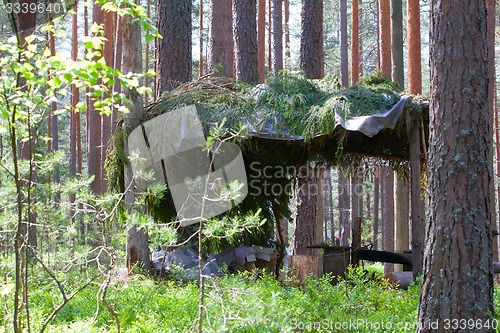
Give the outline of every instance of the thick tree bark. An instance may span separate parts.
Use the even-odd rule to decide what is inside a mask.
[[[278,75],[279,71],[283,69],[283,19],[282,15],[283,9],[283,0],[273,0],[273,39],[274,43],[273,62],[273,73],[275,76]]]
[[[488,43],[488,62],[489,84],[489,104],[493,111],[493,115],[497,115],[496,98],[496,86],[495,63],[495,41],[496,11],[495,0],[487,0],[487,13],[488,37],[487,35]],[[492,249],[494,261],[498,261],[499,255],[499,248],[498,237],[493,239]],[[495,209],[493,216],[493,229],[499,230],[499,225],[498,221],[499,215],[497,210]],[[492,204],[495,208],[496,205],[495,196],[491,196]],[[495,185],[493,181],[490,186],[492,186],[491,193],[495,193]],[[499,203],[500,201],[500,196],[497,197]],[[498,119],[496,118],[497,124],[498,126]],[[496,125],[495,130],[499,127]],[[498,168],[496,172],[500,172]],[[493,164],[491,168],[493,171]],[[498,140],[497,145],[498,147]],[[497,164],[498,166],[498,159]]]
[[[391,167],[387,166],[382,166],[380,169],[380,175],[382,179],[382,187],[381,185],[382,198],[381,215],[383,226],[382,232],[383,232],[382,238],[383,240],[382,249],[385,251],[394,251],[394,238],[395,234],[394,229],[394,173]],[[387,275],[394,271],[394,264],[388,263],[384,263],[384,274]]]
[[[347,0],[340,0],[340,50],[341,82],[342,86],[347,87],[349,84],[349,73],[348,50],[348,39],[347,16]]]
[[[359,30],[359,0],[352,0],[352,30],[351,53],[351,84],[355,84],[358,81],[360,73],[359,66],[360,68],[360,53]]]
[[[324,75],[324,58],[323,35],[323,0],[302,0],[301,21],[302,25],[301,30],[300,61],[300,68],[309,79],[321,79]]]
[[[266,30],[266,0],[258,0],[258,34],[257,38],[258,42],[258,61],[259,83],[263,83],[265,79],[265,64],[266,42],[265,34]]]
[[[235,77],[234,58],[234,45],[232,25],[232,0],[211,0],[210,15],[210,40],[209,67],[214,76]]]
[[[158,2],[158,14],[157,12],[158,31],[164,38],[159,40],[158,51],[158,86],[157,93],[160,94],[173,89],[181,83],[192,81],[192,24],[191,20],[192,8],[192,0],[167,0]]]
[[[491,250],[494,209],[491,198],[492,166],[492,139],[490,94],[488,66],[487,17],[486,0],[468,0],[458,1],[446,0],[432,0],[431,4],[430,53],[431,82],[430,103],[429,189],[428,224],[424,257],[424,276],[419,313],[419,332],[449,332],[444,325],[443,319],[471,320],[485,322],[494,317],[492,254]],[[486,328],[478,329],[474,327],[461,331],[495,332]],[[441,324],[438,330],[429,328],[430,324],[439,319]]]
[[[391,20],[390,5],[390,0],[379,0],[379,40],[380,66],[380,71],[389,79],[391,79],[392,72],[391,55],[391,39],[390,24]]]
[[[317,169],[309,166],[308,169],[307,174],[299,175],[299,187],[297,195],[297,212],[295,222],[293,241],[293,255],[317,255],[317,250],[308,248],[308,246],[321,242],[323,235],[317,225],[319,211],[317,206],[318,200],[318,187],[317,189],[318,180]]]
[[[420,0],[408,0],[407,7],[407,40],[408,46],[408,92],[412,94],[422,94],[421,54],[420,27]]]
[[[256,11],[256,0],[233,0],[233,27],[235,48],[236,70],[236,79],[242,81],[253,83],[259,82],[258,61],[257,34]]]
[[[123,71],[126,73],[130,72],[137,73],[142,70],[142,44],[137,42],[141,37],[141,28],[138,22],[132,23],[130,16],[123,17],[123,49],[124,53],[123,62]],[[149,241],[147,233],[142,229],[132,227],[127,231],[126,258],[127,268],[130,270],[136,263],[148,272],[151,268],[149,253]],[[143,99],[138,93],[136,89],[124,89],[125,95],[132,101],[132,105],[129,105],[129,113],[124,114],[124,129],[127,133],[127,128],[133,129],[139,125],[144,112]],[[124,170],[125,190],[126,190],[124,199],[126,209],[129,213],[133,208],[135,196],[135,189],[133,183],[132,169],[130,165],[126,165]],[[125,139],[124,152],[128,154],[128,148],[127,139]]]

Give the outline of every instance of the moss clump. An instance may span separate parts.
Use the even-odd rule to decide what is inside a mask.
[[[182,106],[194,105],[198,107],[200,118],[208,130],[209,124],[225,122],[226,126],[232,129],[238,129],[243,121],[257,130],[263,124],[270,121],[276,126],[280,126],[283,132],[310,139],[317,135],[330,134],[335,127],[335,113],[339,114],[345,119],[355,116],[376,114],[388,110],[399,101],[400,96],[396,89],[396,84],[388,81],[380,74],[363,78],[354,86],[343,89],[335,78],[327,77],[321,80],[310,80],[300,73],[282,72],[276,77],[268,79],[267,86],[261,86],[252,90],[248,84],[234,81],[226,78],[207,79],[183,85],[174,90],[163,95],[161,100],[148,108],[144,121]]]
[[[397,84],[389,81],[381,74],[361,78],[358,83],[348,88],[332,92],[325,98],[322,104],[312,105],[309,112],[304,129],[303,136],[307,139],[311,139],[317,135],[331,134],[337,124],[335,118],[337,114],[345,120],[357,116],[366,116],[380,113],[388,110],[400,100],[400,96],[396,89]]]
[[[108,183],[108,190],[116,192],[124,192],[125,188],[124,183],[124,166],[128,164],[129,162],[128,158],[125,153],[124,148],[124,131],[121,126],[117,126],[115,134],[112,138],[108,146],[110,150],[108,150],[104,167],[106,171]]]

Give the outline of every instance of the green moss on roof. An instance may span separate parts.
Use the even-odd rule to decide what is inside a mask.
[[[309,139],[322,134],[330,134],[336,126],[335,119],[336,111],[345,119],[355,116],[363,116],[375,114],[388,110],[399,101],[400,96],[394,83],[388,81],[380,74],[363,78],[354,86],[343,89],[336,78],[328,77],[321,80],[310,80],[300,73],[281,72],[277,77],[268,79],[267,86],[254,88],[244,83],[238,82],[225,78],[211,78],[183,85],[172,91],[164,94],[160,100],[149,108],[146,114],[146,120],[179,107],[190,105],[197,105],[202,121],[207,126],[211,123],[220,123],[225,118],[227,126],[237,128],[243,120],[249,122],[253,125],[278,117],[291,134]]]

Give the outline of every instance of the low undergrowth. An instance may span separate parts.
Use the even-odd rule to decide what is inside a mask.
[[[370,278],[360,270],[352,270],[339,284],[332,286],[330,276],[307,281],[303,286],[297,287],[293,277],[280,283],[271,276],[250,273],[227,276],[208,282],[205,327],[205,332],[415,332],[420,286],[414,285],[407,291],[396,289],[385,281],[370,274]],[[195,282],[185,284],[173,281],[158,281],[139,275],[135,275],[126,279],[112,279],[106,296],[107,300],[117,311],[122,332],[193,332],[197,313],[198,299],[198,287]],[[97,283],[83,291],[65,306],[52,323],[47,332],[116,332],[115,321],[100,301],[100,285]],[[34,291],[31,298],[32,332],[41,324],[41,318],[52,310],[53,298],[50,288],[44,287]],[[500,289],[496,289],[495,297],[497,313],[500,309]],[[1,320],[1,326],[11,324]],[[66,280],[71,283],[76,277]]]

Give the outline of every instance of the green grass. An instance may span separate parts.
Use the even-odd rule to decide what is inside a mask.
[[[406,291],[395,289],[383,280],[375,279],[368,280],[358,272],[352,270],[347,278],[335,286],[331,286],[329,277],[307,281],[303,287],[293,287],[293,279],[280,283],[270,276],[257,277],[254,273],[227,276],[207,283],[205,332],[414,332],[417,316],[420,286],[412,286]],[[184,284],[170,281],[156,281],[136,274],[127,281],[115,281],[111,283],[107,298],[108,302],[114,305],[118,313],[122,332],[193,332],[196,319],[199,289],[195,283]],[[116,332],[113,319],[104,306],[98,301],[99,285],[93,285],[82,292],[60,311],[47,332]],[[48,285],[41,285],[32,293],[31,302],[32,327],[39,328],[43,318],[51,311],[55,293]],[[500,311],[500,289],[496,289],[495,297],[496,310]],[[76,278],[68,283],[79,283]],[[378,271],[376,266],[370,271]]]

